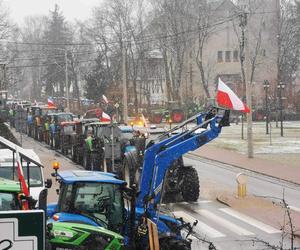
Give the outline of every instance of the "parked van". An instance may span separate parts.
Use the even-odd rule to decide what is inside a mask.
[[[50,188],[52,184],[52,180],[48,178],[45,183],[43,172],[43,166],[37,154],[31,149],[26,149],[22,148],[0,136],[0,144],[6,148],[0,148],[0,178],[3,178],[11,180],[18,181],[17,164],[15,157],[15,151],[11,149],[18,149],[21,157],[21,162],[23,169],[23,174],[29,188],[30,194],[37,201],[41,200],[41,196],[47,195],[47,188]],[[29,176],[29,182],[27,176]]]

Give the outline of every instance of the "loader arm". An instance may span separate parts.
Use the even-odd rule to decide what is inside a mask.
[[[156,209],[156,204],[160,203],[161,196],[161,192],[165,175],[173,162],[189,151],[193,151],[211,141],[217,137],[221,131],[222,126],[228,125],[229,116],[229,112],[227,109],[222,117],[211,112],[201,113],[193,117],[193,120],[197,119],[197,124],[194,128],[182,132],[174,136],[167,138],[152,145],[145,151],[143,167],[140,184],[140,192],[137,201],[137,207],[145,208],[154,216]],[[179,128],[188,123],[184,122],[177,127]]]

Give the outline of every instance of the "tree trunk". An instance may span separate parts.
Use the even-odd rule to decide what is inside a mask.
[[[206,97],[209,98],[211,97],[209,92],[208,85],[209,84],[206,84],[205,74],[203,64],[203,60],[202,62],[203,56],[203,42],[202,40],[200,41],[199,42],[199,46],[196,58],[196,62],[199,70],[200,72],[201,79],[201,83],[205,93]],[[200,38],[198,39],[200,40]]]
[[[167,57],[167,53],[165,49],[163,51],[163,57],[165,69],[166,86],[167,90],[167,98],[168,102],[172,100],[173,92],[171,86],[171,82],[169,73],[169,69]]]

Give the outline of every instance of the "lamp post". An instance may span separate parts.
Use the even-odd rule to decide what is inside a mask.
[[[283,97],[282,96],[282,92],[285,87],[285,83],[284,85],[281,81],[279,85],[277,85],[277,88],[279,92],[279,100],[280,116],[280,127],[281,135],[283,138],[283,105],[282,101]]]
[[[269,110],[268,105],[269,107],[268,102],[268,90],[270,86],[268,80],[265,80],[263,85],[265,92],[265,108],[266,124],[266,134],[269,134],[269,125],[268,127],[269,119]]]
[[[55,50],[59,50],[64,52],[65,66],[65,80],[66,94],[67,104],[66,102],[67,106],[67,111],[69,111],[70,105],[69,98],[69,94],[68,77],[68,61],[67,52],[68,54],[67,48],[52,48]]]

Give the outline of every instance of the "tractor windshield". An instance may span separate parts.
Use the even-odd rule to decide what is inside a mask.
[[[13,193],[0,192],[0,211],[6,211],[15,210],[19,210],[20,208],[17,198],[17,194]]]
[[[40,167],[36,166],[30,166],[30,186],[33,187],[41,187],[43,186],[43,182],[42,171]],[[6,163],[4,167],[1,163],[0,166],[0,177],[11,180],[18,180],[17,169],[16,165],[14,171],[13,167],[11,163]],[[23,171],[26,182],[27,180],[27,167],[23,165]]]
[[[62,212],[77,213],[89,217],[100,225],[113,231],[117,232],[121,232],[124,221],[123,204],[123,199],[121,193],[120,187],[117,185],[106,183],[87,183],[89,182],[79,183],[72,184],[62,185],[62,194],[60,197],[59,206],[59,210]]]
[[[59,123],[64,122],[68,122],[73,121],[73,118],[72,114],[67,113],[65,114],[59,114],[57,118],[58,122]]]

